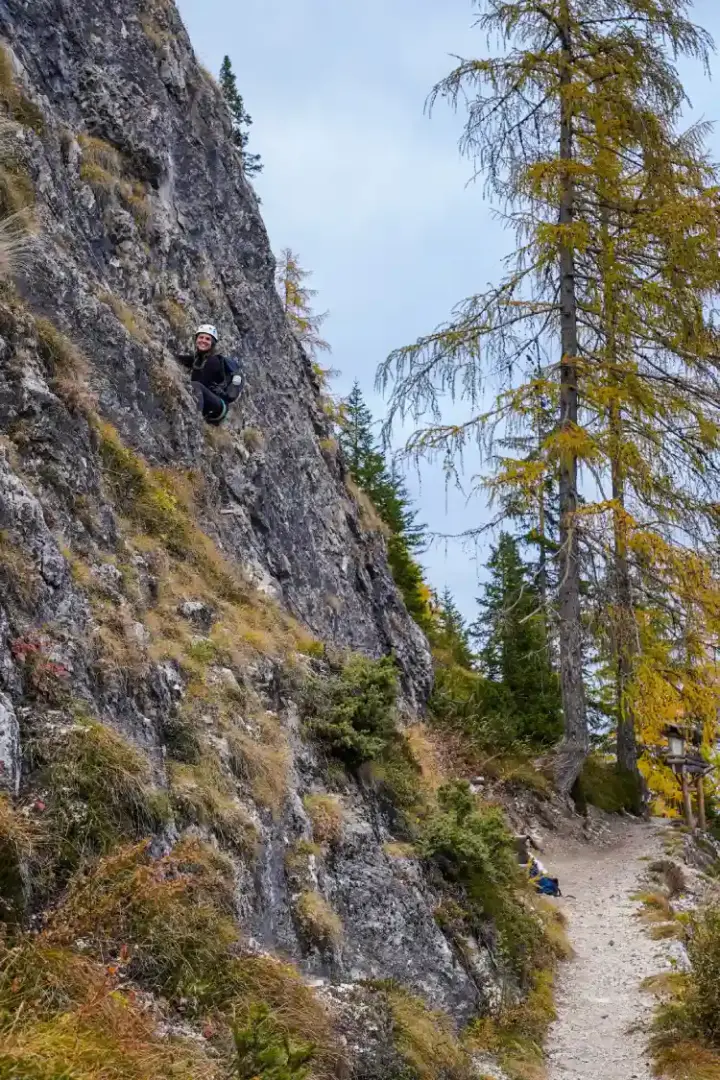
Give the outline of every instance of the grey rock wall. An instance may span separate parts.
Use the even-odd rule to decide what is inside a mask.
[[[324,641],[377,656],[393,651],[402,669],[406,706],[420,708],[431,689],[431,662],[425,639],[409,617],[391,578],[382,537],[367,531],[348,489],[310,362],[289,331],[273,282],[274,264],[257,203],[228,137],[231,126],[216,85],[199,67],[173,4],[161,0],[0,0],[0,32],[25,95],[42,113],[42,131],[17,123],[10,132],[12,173],[30,177],[35,195],[36,244],[16,291],[0,288],[0,790],[31,799],[32,771],[22,740],[69,723],[65,697],[51,704],[30,693],[23,657],[34,648],[62,674],[62,687],[90,714],[123,733],[145,755],[159,784],[166,783],[167,733],[187,692],[187,678],[175,662],[153,660],[152,631],[128,606],[117,558],[124,527],[102,467],[97,419],[109,422],[153,466],[192,473],[201,526],[230,561]],[[343,806],[343,829],[337,840],[290,871],[287,854],[313,838],[303,796],[325,791],[326,772],[300,733],[296,700],[275,663],[261,658],[253,665],[212,668],[207,677],[250,689],[273,715],[290,750],[290,789],[279,814],[258,806],[240,782],[237,797],[258,833],[257,859],[238,865],[238,916],[255,946],[289,955],[347,1009],[366,979],[397,979],[462,1020],[493,1001],[498,983],[490,951],[482,941],[450,942],[433,917],[442,894],[418,859],[387,849],[394,836],[373,789],[347,779],[336,793]],[[247,388],[223,435],[210,435],[197,415],[173,352],[190,347],[192,326],[208,319],[220,326],[223,348],[243,359]],[[101,665],[92,645],[96,617],[91,592],[118,621],[142,667]],[[322,895],[342,920],[342,936],[323,946],[305,939],[294,910],[303,889]],[[49,361],[38,318],[65,334],[86,363],[82,392]],[[180,611],[202,642],[215,617],[207,601],[188,595]],[[147,606],[158,587],[151,555],[134,550],[131,571]],[[223,735],[209,726],[207,735],[224,761]]]

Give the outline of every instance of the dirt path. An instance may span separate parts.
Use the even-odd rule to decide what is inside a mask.
[[[662,855],[662,825],[620,821],[613,826],[613,842],[605,848],[564,841],[549,845],[542,861],[559,877],[565,897],[561,904],[569,919],[569,933],[577,956],[561,970],[557,997],[558,1017],[550,1032],[547,1048],[548,1080],[651,1080],[652,1073],[645,1047],[646,1035],[640,1030],[652,1007],[652,1000],[638,988],[642,979],[664,968],[664,943],[652,941],[642,930],[635,915],[639,907],[629,896],[638,889],[648,858]]]

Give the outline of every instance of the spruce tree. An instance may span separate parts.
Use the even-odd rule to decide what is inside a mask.
[[[509,735],[535,746],[551,745],[563,735],[559,681],[551,663],[547,625],[539,591],[520,555],[516,541],[508,533],[502,533],[487,563],[491,576],[478,601],[480,613],[469,632],[481,646],[478,654],[479,668],[496,690],[488,698],[488,709],[497,712]]]
[[[715,503],[709,482],[720,455],[720,341],[708,314],[708,298],[720,279],[716,179],[702,152],[702,128],[681,137],[674,130],[686,100],[673,61],[680,54],[706,60],[709,37],[688,20],[685,0],[552,0],[540,5],[521,0],[484,0],[478,25],[504,42],[497,57],[463,61],[433,92],[469,108],[463,144],[507,209],[507,220],[520,236],[513,265],[500,285],[461,304],[452,323],[392,355],[380,371],[381,382],[394,381],[390,415],[430,416],[409,442],[410,453],[440,455],[452,464],[474,438],[494,463],[493,489],[531,507],[549,481],[557,487],[559,516],[555,598],[565,735],[555,768],[559,791],[569,793],[590,747],[584,685],[583,569],[597,556],[615,564],[616,610],[625,629],[617,641],[633,641],[635,614],[622,561],[652,563],[635,580],[663,579],[666,592],[680,597],[707,540]],[[532,434],[538,393],[557,403],[556,422],[534,455],[495,452],[508,437]],[[440,404],[447,396],[467,401],[468,420],[443,425]],[[623,645],[622,697],[628,707],[636,659]],[[634,718],[627,707],[619,746],[632,765]],[[527,353],[541,357],[540,371],[527,376]],[[580,488],[581,468],[592,481],[584,498]]]
[[[245,172],[249,175],[255,175],[262,171],[263,165],[260,154],[253,154],[248,152],[249,133],[247,129],[253,124],[251,116],[246,111],[242,97],[237,88],[236,76],[233,71],[230,57],[226,55],[223,60],[219,76],[219,81],[222,92],[232,118],[233,131],[232,135],[233,141],[241,153]]]
[[[349,396],[345,399],[344,420],[339,432],[339,441],[352,476],[361,489],[375,502],[379,485],[386,480],[387,469],[384,455],[378,448],[374,430],[376,426],[369,408],[365,404],[359,383],[356,381]]]
[[[474,658],[469,639],[469,632],[464,619],[456,604],[451,592],[447,587],[441,595],[435,615],[436,627],[432,635],[432,642],[435,650],[441,652],[446,663],[451,663],[467,670],[472,670]]]
[[[427,633],[431,630],[431,622],[428,604],[429,591],[425,583],[422,569],[411,553],[424,543],[424,527],[416,522],[417,512],[413,509],[404,481],[394,466],[388,467],[386,455],[378,445],[374,432],[375,424],[372,414],[364,401],[360,387],[356,381],[349,396],[343,403],[343,419],[339,429],[339,440],[353,480],[372,502],[380,518],[388,529],[387,543],[388,559],[394,580],[400,591],[410,614]]]

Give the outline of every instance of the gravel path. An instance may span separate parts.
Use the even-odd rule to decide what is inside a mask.
[[[652,1080],[651,1066],[645,1048],[646,1036],[641,1029],[652,1008],[652,998],[639,990],[640,981],[667,966],[664,943],[652,941],[637,920],[638,904],[629,898],[639,888],[647,857],[662,856],[662,825],[619,821],[612,826],[612,843],[601,848],[566,840],[551,843],[542,858],[553,874],[559,876],[564,896],[562,906],[569,919],[569,934],[577,956],[561,968],[557,997],[558,1017],[550,1032],[547,1046],[548,1080]]]

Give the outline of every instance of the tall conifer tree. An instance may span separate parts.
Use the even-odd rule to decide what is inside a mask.
[[[471,635],[481,646],[478,656],[481,671],[498,690],[489,700],[490,707],[505,716],[507,729],[512,735],[533,745],[552,745],[562,734],[560,686],[551,661],[546,616],[536,582],[521,558],[516,541],[504,532],[492,551],[488,564],[490,578],[479,601],[480,615],[471,628]]]
[[[224,97],[232,118],[233,130],[233,141],[240,151],[242,156],[245,172],[249,175],[255,175],[262,171],[263,165],[260,154],[248,153],[249,134],[248,129],[253,123],[252,118],[246,111],[243,99],[237,88],[236,76],[233,71],[230,57],[226,55],[223,60],[219,76],[219,82]]]
[[[492,487],[531,505],[549,479],[558,486],[559,511],[556,600],[565,736],[555,771],[560,791],[570,792],[589,747],[584,685],[581,562],[595,554],[614,561],[618,626],[632,627],[635,618],[622,563],[632,557],[680,593],[712,513],[708,479],[720,445],[718,341],[704,302],[718,280],[717,204],[712,171],[702,153],[700,130],[680,139],[675,130],[685,97],[673,63],[677,53],[705,60],[709,38],[688,20],[686,0],[560,0],[484,0],[478,24],[505,42],[500,56],[462,62],[432,95],[469,103],[463,144],[508,209],[508,221],[520,237],[514,264],[499,286],[462,304],[452,324],[393,354],[381,370],[381,381],[395,380],[390,414],[431,415],[410,441],[409,451],[457,457],[471,438],[491,452],[516,431],[531,431],[538,393],[558,402],[556,422],[536,455],[497,455]],[[467,400],[472,411],[467,422],[443,426],[439,402],[448,393]],[[635,662],[626,644],[618,653],[625,703]],[[634,763],[632,710],[625,708],[622,745],[629,765]],[[542,356],[540,370],[523,379],[527,351]],[[580,466],[593,481],[584,500],[579,488]],[[487,396],[487,375],[497,376],[494,399]]]

